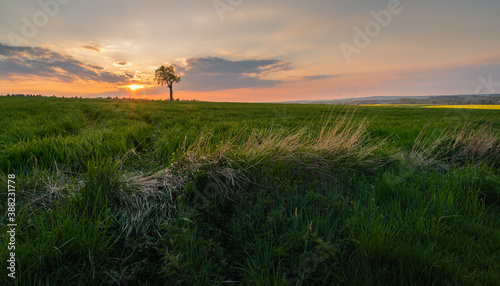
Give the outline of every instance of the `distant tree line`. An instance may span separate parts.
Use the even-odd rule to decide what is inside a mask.
[[[83,96],[77,97],[79,96],[69,97],[62,96],[59,98],[64,98],[85,99],[93,99],[100,98],[98,99],[120,100],[131,100],[152,101],[169,101],[169,99],[148,99],[138,98],[124,97],[120,98],[116,96],[116,97],[81,97]],[[0,94],[0,96],[11,97],[36,97],[51,98],[55,98],[58,97],[54,95],[50,96],[39,94]],[[194,102],[204,102],[204,101],[193,99],[194,100],[190,100],[178,99],[178,98],[173,101]]]
[[[44,95],[40,94],[35,94],[37,95],[33,94],[6,94],[4,95],[0,95],[0,96],[15,97],[56,97],[55,95],[49,96]]]

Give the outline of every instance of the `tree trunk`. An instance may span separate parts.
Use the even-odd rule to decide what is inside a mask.
[[[169,86],[170,92],[170,101],[171,101],[175,100],[173,98],[173,89],[172,85]]]

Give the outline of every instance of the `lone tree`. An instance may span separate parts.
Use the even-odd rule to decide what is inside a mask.
[[[166,67],[162,65],[162,66],[155,70],[155,82],[161,86],[166,85],[169,87],[170,91],[170,101],[173,101],[173,83],[177,83],[181,81],[181,80],[180,76],[175,74],[175,70],[173,66],[170,65]]]

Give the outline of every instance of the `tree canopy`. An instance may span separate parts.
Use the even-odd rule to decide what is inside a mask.
[[[181,80],[180,76],[175,74],[175,69],[172,65],[166,66],[162,65],[157,69],[155,71],[155,77],[154,79],[157,84],[162,85],[160,86],[166,85],[169,87],[170,91],[170,100],[173,101],[173,83],[177,83],[181,81]]]

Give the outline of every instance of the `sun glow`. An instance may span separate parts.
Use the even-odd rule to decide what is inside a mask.
[[[136,90],[144,88],[144,86],[142,85],[132,84],[134,85],[129,85],[128,88],[133,91],[137,91]]]

